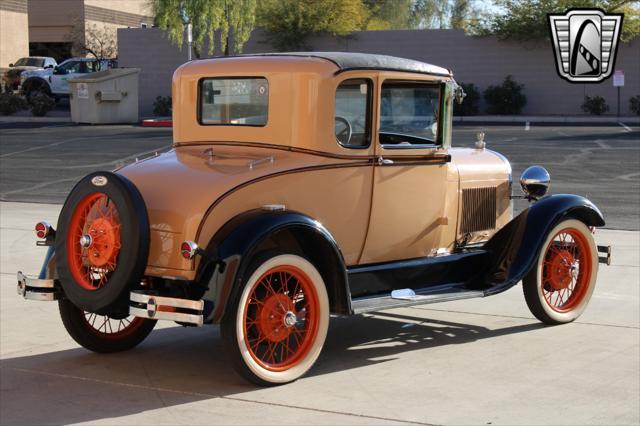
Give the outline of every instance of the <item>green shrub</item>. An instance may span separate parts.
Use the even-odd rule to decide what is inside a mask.
[[[478,104],[480,97],[480,93],[477,87],[473,84],[458,83],[463,89],[466,95],[462,103],[460,104],[456,101],[454,101],[454,115],[459,116],[465,116],[476,115],[479,110]]]
[[[46,115],[47,113],[55,108],[55,100],[46,94],[42,92],[38,92],[33,94],[30,100],[31,107],[31,111],[33,116],[41,117]]]
[[[0,94],[0,112],[4,115],[10,115],[20,110],[26,109],[28,106],[27,102],[21,97],[12,93],[6,92]]]
[[[604,98],[600,96],[595,96],[591,97],[589,96],[585,96],[584,101],[581,108],[584,112],[594,115],[601,115],[610,110]]]
[[[153,107],[153,112],[154,116],[172,116],[172,100],[171,96],[164,97],[162,96],[157,96],[154,102]]]
[[[489,86],[484,93],[484,97],[487,104],[487,111],[489,114],[508,115],[515,115],[520,114],[527,101],[526,96],[522,93],[524,85],[517,83],[509,74],[500,86]]]
[[[632,96],[629,100],[629,107],[631,111],[637,115],[640,115],[640,95]]]

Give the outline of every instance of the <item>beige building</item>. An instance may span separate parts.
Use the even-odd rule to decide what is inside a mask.
[[[82,55],[85,47],[93,51],[102,49],[104,56],[117,57],[117,28],[150,26],[154,23],[148,0],[28,0],[29,28],[29,49],[31,55],[52,56],[59,60],[72,56]]]
[[[107,57],[117,57],[117,28],[152,26],[153,20],[149,0],[0,0],[0,67],[6,67],[21,57],[30,55],[51,56],[60,61],[72,56],[84,55],[84,46],[94,50],[102,48]]]
[[[0,68],[5,68],[20,58],[29,55],[28,22],[28,13],[27,0],[0,0]]]

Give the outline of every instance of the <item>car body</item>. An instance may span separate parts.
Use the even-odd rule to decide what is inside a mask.
[[[22,92],[29,98],[32,93],[39,92],[43,92],[56,98],[68,96],[69,92],[68,80],[90,73],[110,68],[114,66],[114,61],[110,60],[99,60],[95,58],[83,57],[76,57],[68,59],[53,67],[44,69],[27,71],[22,73],[20,79],[21,82],[20,87]]]
[[[96,351],[122,350],[136,345],[149,333],[143,321],[173,320],[185,325],[220,324],[225,345],[239,373],[264,386],[296,380],[314,364],[326,337],[329,315],[351,315],[384,309],[497,294],[524,280],[525,299],[536,316],[549,324],[573,321],[584,309],[594,288],[602,247],[596,247],[589,227],[604,226],[602,214],[590,201],[575,195],[547,195],[549,174],[537,165],[525,171],[520,183],[533,205],[513,219],[512,171],[507,159],[485,147],[481,135],[475,148],[452,148],[452,104],[464,97],[449,70],[420,62],[387,56],[350,53],[315,52],[237,56],[190,62],[179,67],[173,76],[173,149],[111,172],[93,172],[78,183],[69,196],[59,218],[57,230],[42,222],[35,228],[50,251],[38,281],[19,274],[19,290],[26,298],[58,299],[68,331],[81,345]],[[139,323],[100,341],[92,324],[97,316],[118,321],[131,316]]]
[[[18,90],[20,85],[20,78],[23,72],[30,71],[48,69],[54,68],[57,64],[56,60],[52,57],[30,56],[21,58],[14,63],[10,64],[9,69],[5,71],[2,78],[5,86],[11,90]]]

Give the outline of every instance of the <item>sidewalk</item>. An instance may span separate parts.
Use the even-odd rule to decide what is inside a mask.
[[[622,123],[626,125],[640,125],[640,116],[623,116],[619,117],[613,116],[541,116],[519,115],[508,116],[492,115],[479,115],[475,116],[454,116],[452,120],[456,123],[489,123],[493,124],[497,123],[501,124],[516,123],[557,124],[617,124]]]

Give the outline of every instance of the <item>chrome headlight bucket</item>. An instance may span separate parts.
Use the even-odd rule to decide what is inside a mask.
[[[524,170],[520,178],[520,185],[526,197],[531,200],[537,200],[543,197],[547,193],[550,186],[550,176],[547,170],[540,166],[531,166],[525,170]]]

